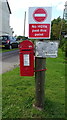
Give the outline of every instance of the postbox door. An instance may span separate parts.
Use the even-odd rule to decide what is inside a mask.
[[[26,52],[22,52],[20,55],[20,75],[23,76],[33,76],[34,74],[34,56],[32,52],[33,51],[24,51]]]

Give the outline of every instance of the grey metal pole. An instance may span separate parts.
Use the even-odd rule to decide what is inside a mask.
[[[25,32],[26,20],[26,12],[25,10],[24,19],[24,31],[23,36],[25,36]]]

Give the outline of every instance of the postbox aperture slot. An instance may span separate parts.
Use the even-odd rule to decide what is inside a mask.
[[[31,49],[24,49],[21,51],[31,51]]]

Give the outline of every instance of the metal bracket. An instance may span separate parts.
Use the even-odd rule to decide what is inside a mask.
[[[34,70],[34,72],[45,71],[48,69],[42,69],[40,70]]]

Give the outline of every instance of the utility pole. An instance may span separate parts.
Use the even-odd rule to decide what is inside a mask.
[[[65,7],[63,15],[63,17],[66,21],[67,19],[67,0],[65,3]]]
[[[23,36],[25,36],[25,32],[26,20],[26,12],[25,10],[24,19],[24,29]]]

